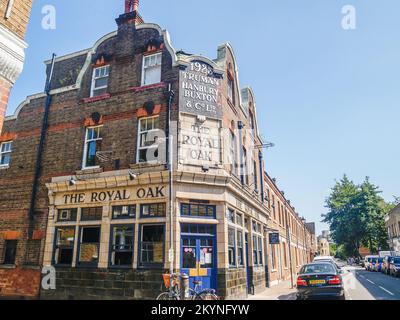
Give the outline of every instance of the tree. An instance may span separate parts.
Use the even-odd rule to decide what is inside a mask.
[[[327,214],[323,215],[323,222],[328,223],[330,227],[332,238],[338,245],[343,245],[344,251],[348,256],[357,256],[361,245],[362,239],[365,232],[359,213],[358,206],[356,199],[360,197],[360,190],[345,174],[342,179],[335,184],[330,195],[326,201],[326,206],[329,210]]]
[[[329,223],[333,239],[341,249],[342,254],[348,256],[359,256],[359,250],[362,245],[367,246],[373,252],[387,249],[387,235],[384,218],[390,207],[380,195],[381,192],[378,187],[371,183],[368,176],[361,185],[357,185],[345,175],[340,181],[335,183],[330,195],[326,201],[326,206],[329,211],[323,217],[323,222]]]
[[[388,249],[388,238],[385,223],[386,207],[387,205],[384,200],[380,195],[379,188],[370,182],[369,177],[367,177],[360,187],[360,198],[358,199],[360,206],[360,213],[362,217],[362,221],[365,226],[365,234],[363,238],[363,245],[367,246],[372,253],[376,253],[380,250],[384,250]]]

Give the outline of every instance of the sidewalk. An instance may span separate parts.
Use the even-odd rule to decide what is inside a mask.
[[[267,289],[263,292],[253,296],[253,295],[248,297],[248,300],[296,300],[296,290],[295,288],[291,289],[291,285],[290,281],[284,281],[277,285]]]

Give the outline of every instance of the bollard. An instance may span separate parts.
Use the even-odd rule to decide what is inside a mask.
[[[189,297],[189,276],[186,274],[181,274],[180,277],[180,288],[181,300],[187,300]]]

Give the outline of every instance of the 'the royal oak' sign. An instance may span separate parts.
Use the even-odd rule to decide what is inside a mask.
[[[150,186],[146,187],[143,187],[123,189],[113,189],[102,191],[97,191],[76,193],[72,193],[64,194],[59,201],[58,205],[77,204],[91,203],[114,202],[120,201],[135,200],[161,199],[166,197],[167,189],[165,186]]]
[[[180,97],[179,99],[180,111],[208,117],[220,119],[222,118],[222,76],[214,72],[214,69],[209,65],[201,61],[193,60],[185,70],[180,70]]]

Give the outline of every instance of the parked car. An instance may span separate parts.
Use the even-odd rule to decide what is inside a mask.
[[[386,274],[389,275],[390,271],[390,263],[393,257],[391,256],[385,256],[383,259],[383,263],[382,265],[381,272]]]
[[[312,263],[307,264],[302,267],[298,275],[296,284],[297,288],[297,299],[300,300],[324,298],[336,298],[341,300],[345,299],[342,276],[340,271],[330,262],[317,261]]]
[[[371,271],[380,272],[382,268],[383,260],[385,258],[383,258],[379,257],[381,258],[376,258],[372,259],[371,266]]]
[[[367,271],[371,271],[371,267],[372,267],[371,263],[373,259],[378,258],[380,257],[376,255],[369,255],[367,256],[366,256],[364,260],[365,262],[365,268]]]
[[[390,269],[389,271],[390,275],[397,277],[400,276],[400,257],[391,257],[390,265]]]
[[[334,264],[336,268],[340,270],[341,268],[338,264],[333,257],[329,256],[318,256],[314,258],[314,262],[328,262]]]

